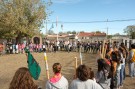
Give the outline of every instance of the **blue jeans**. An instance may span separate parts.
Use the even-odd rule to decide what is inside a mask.
[[[124,84],[123,83],[124,78],[125,76],[124,71],[125,73],[124,69],[125,71],[125,64],[123,65],[121,65],[120,74],[120,85]]]
[[[132,62],[128,63],[129,67],[129,75],[130,77],[134,77],[135,75],[134,62],[130,63]]]
[[[116,71],[115,80],[115,86],[117,89],[120,85],[120,70],[118,70]]]

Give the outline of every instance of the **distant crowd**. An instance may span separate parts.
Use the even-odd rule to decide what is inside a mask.
[[[100,48],[100,47],[102,44],[103,43],[98,41],[92,42],[84,42],[76,41],[78,42],[74,41],[73,42],[67,41],[57,41],[59,42],[55,41],[51,41],[47,40],[48,41],[41,43],[43,44],[39,44],[29,43],[30,44],[26,43],[27,44],[22,43],[12,44],[14,43],[8,44],[5,45],[5,50],[7,54],[13,54],[24,53],[24,48],[26,47],[30,49],[30,52],[52,52],[63,51],[70,52],[74,51],[78,52],[76,51],[80,52],[81,49],[81,52],[89,53],[89,52],[93,53],[97,53],[97,52]]]

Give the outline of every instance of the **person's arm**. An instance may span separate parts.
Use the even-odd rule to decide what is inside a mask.
[[[134,54],[134,52],[132,51],[129,52],[128,61],[130,61],[131,60]]]
[[[114,77],[117,69],[117,63],[115,62],[113,62],[113,65],[112,65],[114,69],[113,71],[113,75]]]

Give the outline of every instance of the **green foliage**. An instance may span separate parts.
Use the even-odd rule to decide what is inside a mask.
[[[72,34],[76,34],[76,31],[72,31]]]
[[[107,38],[110,39],[114,36],[111,35],[108,35]]]
[[[0,3],[0,38],[18,38],[27,37],[31,37],[38,32],[40,32],[39,29],[42,25],[43,21],[45,20],[47,15],[45,11],[46,8],[44,4],[39,0],[2,0]]]
[[[83,33],[85,31],[79,31]]]
[[[135,39],[135,25],[129,25],[131,26],[127,26],[124,30],[125,33],[127,33],[127,35],[130,35],[132,39]]]
[[[67,34],[71,34],[72,32],[71,31],[67,31]]]
[[[115,33],[114,36],[119,36],[120,34],[119,33]]]
[[[96,33],[103,33],[100,31],[96,31]]]
[[[59,34],[66,34],[64,32],[60,31]]]
[[[49,31],[48,29],[48,34],[50,35],[54,34],[54,31],[50,29]]]

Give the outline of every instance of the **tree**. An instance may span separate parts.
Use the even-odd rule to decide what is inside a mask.
[[[129,25],[131,26],[127,26],[124,30],[124,33],[127,33],[127,35],[130,35],[132,39],[135,39],[135,25]]]
[[[84,31],[80,31],[80,33],[84,33]]]
[[[101,33],[101,31],[96,31],[96,33]]]
[[[72,34],[76,34],[76,31],[72,31]]]
[[[54,31],[50,29],[49,31],[48,29],[48,34],[50,35],[54,34]]]
[[[71,34],[72,32],[71,31],[67,31],[67,34]]]
[[[31,37],[38,32],[39,34],[40,30],[39,32],[40,27],[44,24],[42,24],[44,20],[45,20],[47,15],[45,11],[46,8],[44,4],[41,3],[44,3],[39,0],[1,0],[0,5],[0,38],[8,38],[6,39],[12,38],[16,38],[16,40],[18,40],[22,38],[23,37]]]
[[[64,32],[60,31],[59,34],[66,34]]]
[[[114,36],[119,36],[120,34],[119,33],[115,33]]]

